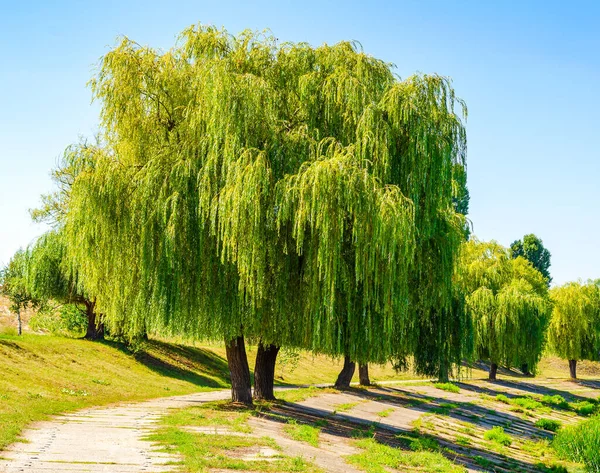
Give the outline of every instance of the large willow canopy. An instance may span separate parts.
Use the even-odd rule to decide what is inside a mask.
[[[184,31],[177,46],[164,53],[125,39],[103,58],[97,76],[90,82],[94,96],[101,104],[101,146],[71,149],[70,160],[80,171],[70,191],[66,227],[71,255],[106,321],[134,333],[141,327],[199,338],[232,338],[241,334],[271,342],[298,346],[333,354],[346,353],[356,360],[386,361],[392,356],[400,358],[414,350],[421,332],[438,326],[425,320],[433,306],[443,310],[451,303],[451,281],[457,249],[463,234],[464,220],[453,211],[453,171],[465,165],[466,139],[461,117],[466,111],[445,77],[420,74],[401,81],[394,74],[391,65],[363,53],[356,44],[347,42],[314,48],[304,43],[278,43],[273,36],[246,31],[235,37],[213,27],[197,26]]]
[[[554,306],[548,332],[548,341],[550,350],[560,357],[569,360],[591,360],[595,361],[600,359],[600,288],[596,282],[588,281],[587,283],[571,282],[562,286],[551,288],[550,293]]]
[[[551,309],[546,280],[528,261],[521,257],[512,260],[508,250],[495,242],[481,242],[473,239],[464,245],[461,257],[459,275],[460,284],[466,294],[466,303],[474,319],[476,337],[475,344],[477,357],[508,367],[527,365],[530,369],[534,370],[542,354],[546,329]]]

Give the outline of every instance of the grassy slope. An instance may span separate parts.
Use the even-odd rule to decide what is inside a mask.
[[[49,415],[88,406],[127,400],[137,400],[168,395],[183,394],[203,389],[227,387],[227,366],[225,360],[207,350],[167,344],[159,342],[151,342],[141,351],[134,355],[126,351],[123,346],[113,343],[101,343],[48,336],[26,335],[22,337],[0,336],[0,449],[14,441],[24,426],[30,422],[42,419]]]

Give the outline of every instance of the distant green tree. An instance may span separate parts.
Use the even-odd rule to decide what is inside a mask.
[[[466,304],[474,319],[475,331],[475,349],[477,357],[490,361],[490,380],[495,380],[498,365],[521,367],[525,363],[534,370],[541,357],[544,343],[544,336],[551,310],[546,280],[528,261],[520,257],[510,259],[509,250],[495,242],[480,242],[472,239],[464,245],[458,277],[460,286],[466,295]]]
[[[528,234],[523,237],[523,240],[516,240],[511,244],[510,249],[512,258],[522,257],[529,261],[547,280],[548,287],[552,279],[549,270],[551,263],[551,253],[545,248],[541,239],[534,234]]]
[[[6,267],[0,273],[0,293],[10,299],[10,310],[16,314],[18,326],[18,334],[22,335],[22,328],[21,311],[29,306],[36,306],[38,302],[31,294],[28,287],[26,271],[27,265],[27,252],[20,248],[13,256]]]
[[[548,332],[549,349],[558,356],[569,361],[570,373],[572,379],[577,378],[576,369],[578,360],[589,360],[596,361],[600,360],[600,289],[597,283],[590,281],[586,283],[571,282],[561,286],[552,288],[550,292],[554,306]]]

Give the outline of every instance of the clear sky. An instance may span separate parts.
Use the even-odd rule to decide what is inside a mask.
[[[234,34],[246,28],[271,30],[281,41],[306,41],[314,45],[351,39],[360,41],[366,52],[397,65],[397,73],[403,78],[417,71],[452,76],[457,94],[468,102],[468,183],[471,194],[470,217],[478,238],[507,244],[527,233],[537,233],[552,253],[552,274],[556,283],[581,278],[600,277],[600,251],[597,243],[600,232],[600,93],[600,1],[519,0],[373,1],[276,1],[112,1],[30,1],[0,0],[0,45],[2,52],[0,71],[0,264],[6,263],[15,250],[31,241],[45,229],[30,222],[28,210],[39,204],[39,195],[52,189],[49,173],[64,148],[82,136],[92,137],[97,127],[98,106],[90,103],[91,93],[86,86],[100,57],[110,49],[118,35],[126,35],[140,43],[168,49],[183,28],[198,22],[223,26]]]

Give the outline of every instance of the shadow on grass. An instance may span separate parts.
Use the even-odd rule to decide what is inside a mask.
[[[446,398],[424,395],[396,388],[379,387],[374,390],[352,389],[347,391],[361,398],[418,411],[424,414],[431,414],[440,415],[464,423],[469,423],[484,429],[490,429],[496,426],[502,426],[507,433],[524,439],[541,438],[552,438],[552,434],[537,428],[534,424],[535,420],[529,420],[501,410],[492,410],[472,402],[450,401]],[[458,407],[447,408],[450,404]],[[384,419],[380,423],[385,424]]]
[[[182,345],[167,343],[155,340],[151,340],[144,342],[141,348],[134,352],[125,344],[120,342],[104,340],[99,342],[133,356],[137,362],[145,366],[160,375],[188,382],[201,387],[218,388],[226,388],[230,382],[228,365],[226,360],[210,350]]]
[[[546,467],[529,463],[491,450],[473,446],[461,446],[445,438],[430,434],[418,434],[411,430],[373,422],[347,414],[338,414],[334,415],[328,410],[282,402],[273,405],[269,410],[258,412],[256,415],[278,423],[287,423],[292,419],[301,424],[318,425],[323,433],[343,438],[372,438],[383,444],[408,451],[413,440],[425,437],[436,441],[441,448],[439,452],[450,460],[471,470],[485,472],[490,471],[506,473],[515,471],[528,472],[550,472]]]

